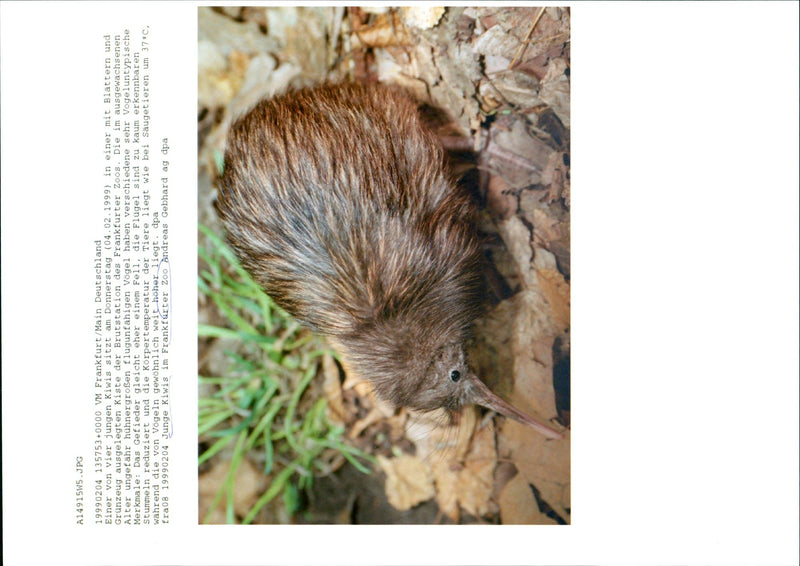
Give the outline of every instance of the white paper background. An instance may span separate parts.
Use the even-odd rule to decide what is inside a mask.
[[[3,510],[6,564],[798,564],[798,545],[798,25],[798,3],[574,3],[572,10],[572,147],[573,525],[566,527],[214,527],[197,525],[196,428],[196,5],[192,3],[5,3],[1,7],[2,196]],[[89,397],[81,386],[92,373],[92,240],[100,234],[98,183],[101,156],[102,33],[148,23],[153,43],[153,135],[171,138],[170,240],[174,303],[172,402],[175,432],[172,445],[171,526],[129,529],[73,526],[73,461],[89,431]]]

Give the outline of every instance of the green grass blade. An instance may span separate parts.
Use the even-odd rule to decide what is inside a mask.
[[[235,474],[244,456],[243,445],[246,438],[246,431],[242,431],[240,434],[233,452],[233,456],[224,488],[227,492],[226,511],[226,520],[228,524],[235,524],[234,509],[234,500]]]
[[[216,426],[232,416],[234,412],[228,410],[218,413],[212,417],[208,417],[203,423],[199,423],[198,428],[198,436],[202,436]]]
[[[202,465],[202,464],[208,460],[221,450],[227,446],[233,438],[232,436],[228,437],[224,437],[219,439],[210,447],[199,456],[198,461],[198,466]]]
[[[282,491],[291,476],[294,472],[293,464],[287,467],[280,472],[273,481],[269,488],[259,499],[254,505],[242,521],[243,524],[250,524],[262,507],[268,503]]]
[[[251,334],[223,327],[203,324],[198,324],[198,335],[204,337],[227,338],[238,339],[244,341],[255,342],[261,345],[269,346],[275,343],[278,339],[273,336],[265,336],[258,334]]]

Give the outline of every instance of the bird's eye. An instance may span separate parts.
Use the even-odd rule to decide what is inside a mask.
[[[461,373],[457,370],[452,370],[450,373],[450,377],[451,381],[456,382],[461,378]]]

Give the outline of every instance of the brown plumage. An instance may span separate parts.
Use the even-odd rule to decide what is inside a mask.
[[[434,136],[422,126],[415,104],[395,88],[349,84],[319,86],[264,100],[234,123],[230,131],[217,206],[231,242],[245,267],[281,307],[334,343],[350,369],[371,381],[380,396],[396,405],[425,410],[443,407],[453,410],[475,402],[532,425],[552,438],[559,435],[508,405],[493,393],[469,370],[464,345],[481,304],[480,248],[473,221],[474,207],[468,195],[457,190],[445,174],[443,151]]]

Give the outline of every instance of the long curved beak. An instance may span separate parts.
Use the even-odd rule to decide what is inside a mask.
[[[473,375],[470,375],[471,382],[470,397],[471,402],[488,408],[500,414],[532,427],[533,428],[548,438],[555,439],[560,439],[564,436],[559,432],[528,415],[519,410],[492,392],[480,379]]]

